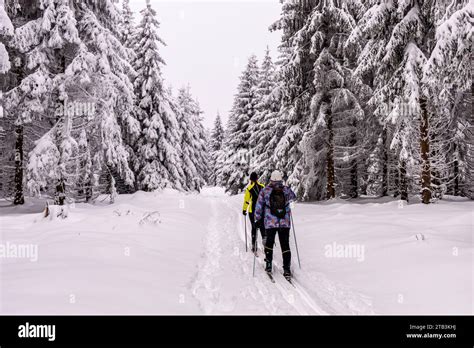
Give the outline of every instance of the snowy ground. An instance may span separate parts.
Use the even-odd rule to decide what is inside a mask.
[[[277,284],[272,284],[263,272],[262,255],[257,259],[256,277],[252,277],[253,255],[245,252],[244,221],[241,212],[242,196],[228,197],[220,189],[209,188],[199,195],[186,195],[171,191],[120,196],[114,205],[98,204],[94,206],[79,204],[72,208],[66,220],[51,220],[42,218],[43,202],[34,201],[21,208],[0,201],[0,244],[3,248],[3,255],[0,259],[0,314],[382,314],[473,314],[473,231],[474,201],[448,200],[429,206],[418,204],[399,206],[398,202],[366,199],[349,202],[340,201],[314,204],[297,204],[294,210],[296,232],[301,255],[302,269],[298,268],[293,242],[294,287],[281,276],[281,255],[277,245],[275,277]],[[38,258],[13,258],[12,249],[21,245],[38,246]]]

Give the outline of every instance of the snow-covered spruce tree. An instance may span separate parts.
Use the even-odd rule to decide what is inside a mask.
[[[286,64],[288,64],[290,55],[287,48],[283,46],[279,46],[280,54],[275,64],[274,86],[267,98],[259,103],[260,106],[266,105],[270,110],[265,117],[265,119],[260,126],[260,131],[262,131],[264,136],[267,140],[264,146],[263,151],[254,161],[256,169],[261,176],[261,181],[268,182],[271,172],[276,169],[282,170],[281,165],[283,163],[282,159],[276,157],[276,150],[285,132],[287,126],[286,109],[286,105],[282,103],[284,94],[288,87],[285,82],[284,75]],[[266,133],[267,129],[271,132]]]
[[[121,41],[125,47],[130,48],[134,48],[135,40],[134,42],[135,29],[134,16],[133,12],[130,8],[130,0],[122,0],[122,21],[120,30],[121,34]]]
[[[6,124],[4,117],[4,109],[3,92],[7,90],[6,75],[11,67],[10,58],[5,45],[8,40],[13,36],[14,30],[13,26],[5,8],[4,0],[0,0],[0,178],[1,176],[0,185],[0,193],[3,197],[8,189],[8,172],[4,169],[6,164],[4,159],[9,151],[7,143],[7,133],[10,133]]]
[[[11,71],[11,78],[16,81],[5,95],[5,108],[9,119],[14,126],[15,138],[15,146],[14,204],[23,204],[24,200],[23,187],[24,183],[23,170],[23,164],[26,142],[25,131],[34,126],[36,133],[44,134],[45,130],[37,129],[38,124],[48,129],[49,121],[45,122],[43,115],[48,115],[48,111],[55,108],[50,102],[56,75],[64,66],[66,55],[70,53],[79,42],[74,20],[67,1],[45,2],[34,1],[27,3],[19,3],[11,7],[14,11],[14,23],[18,23],[14,36],[9,42],[9,47],[14,53],[14,65]],[[35,133],[34,138],[39,136]]]
[[[343,10],[351,19],[353,26],[350,31],[340,41],[343,45],[343,65],[347,70],[346,86],[350,93],[357,98],[357,107],[353,111],[351,116],[347,120],[347,128],[340,128],[337,136],[341,141],[335,146],[339,154],[339,160],[335,162],[336,166],[336,180],[339,193],[352,197],[356,197],[360,194],[380,195],[385,196],[388,192],[386,184],[389,180],[385,180],[387,173],[386,156],[383,128],[378,120],[373,115],[373,108],[367,103],[372,94],[373,86],[373,76],[369,74],[364,76],[357,73],[358,60],[366,43],[366,38],[352,39],[357,30],[357,25],[366,11],[370,1],[351,0],[342,2],[333,2]],[[356,117],[361,115],[363,109],[363,117]]]
[[[474,16],[474,1],[449,1],[445,9],[441,8],[438,15],[439,19],[435,37],[435,46],[424,69],[423,81],[434,115],[431,121],[432,132],[437,134],[431,137],[436,150],[431,153],[436,161],[432,161],[433,173],[433,181],[435,192],[439,195],[446,191],[450,194],[472,196],[469,189],[472,185],[474,175],[474,159],[472,155],[472,98],[472,53],[474,39],[472,35]]]
[[[235,96],[233,107],[229,117],[224,147],[225,158],[224,163],[218,174],[222,181],[221,183],[229,193],[236,194],[244,188],[250,171],[251,155],[251,150],[249,142],[250,135],[257,130],[252,128],[252,119],[257,114],[258,94],[258,89],[260,78],[258,62],[256,56],[252,55],[249,59],[246,67],[240,78],[237,94]]]
[[[317,4],[318,0],[292,0],[283,2],[281,18],[269,28],[273,30],[282,30],[282,40],[280,51],[286,60],[280,71],[282,89],[281,90],[282,104],[277,122],[274,136],[269,142],[277,144],[274,148],[272,161],[275,167],[288,175],[288,183],[292,186],[299,197],[303,196],[307,191],[302,184],[302,179],[314,177],[311,173],[305,172],[303,154],[300,145],[305,132],[304,128],[310,113],[310,107],[311,99],[315,92],[313,84],[313,70],[314,58],[310,51],[311,37],[304,28],[313,10]]]
[[[218,112],[214,122],[214,126],[211,133],[210,138],[209,146],[210,154],[210,164],[209,185],[217,185],[217,173],[220,167],[220,162],[219,160],[221,157],[223,145],[225,133],[222,124],[221,116]]]
[[[345,123],[338,131],[338,136],[340,140],[336,146],[338,154],[339,164],[340,169],[336,171],[339,181],[345,183],[341,186],[339,191],[345,195],[353,198],[358,197],[360,194],[367,195],[367,158],[369,154],[378,145],[380,129],[380,125],[373,115],[372,108],[367,104],[372,94],[372,86],[353,72],[356,68],[361,46],[356,48],[344,45],[343,63],[347,70],[347,91],[356,98],[352,101],[348,114],[343,123]],[[354,24],[361,20],[366,8],[364,1],[358,0],[351,0],[343,3],[342,10],[347,13],[348,17],[354,20]],[[380,189],[382,196],[384,193],[383,184]],[[340,41],[346,43],[347,36]],[[351,29],[351,32],[355,29],[354,25]],[[386,169],[382,166],[382,173]]]
[[[354,71],[354,77],[363,80],[370,89],[376,90],[380,83],[378,76],[384,48],[387,44],[390,37],[392,26],[385,26],[386,16],[388,16],[387,8],[384,4],[373,1],[364,1],[361,9],[364,13],[354,29],[349,36],[346,42],[346,49],[356,52],[357,62]],[[387,196],[392,190],[396,198],[400,192],[400,179],[398,154],[390,148],[394,130],[390,123],[386,121],[383,111],[384,107],[387,115],[390,109],[382,104],[382,110],[374,111],[380,106],[373,102],[368,105],[364,121],[373,136],[368,138],[373,146],[369,146],[366,167],[367,175],[365,184],[370,194],[375,195]]]
[[[390,147],[397,160],[396,193],[399,192],[402,200],[408,200],[409,186],[417,186],[416,177],[421,178],[423,202],[429,203],[431,196],[431,186],[429,150],[429,115],[426,97],[423,92],[421,82],[423,68],[431,44],[429,39],[432,23],[433,1],[396,2],[375,2],[365,13],[358,26],[353,32],[358,36],[357,40],[367,39],[365,47],[359,61],[359,71],[371,72],[375,69],[374,84],[374,96],[371,100],[375,114],[391,136]]]
[[[226,188],[226,184],[230,174],[226,167],[227,163],[230,162],[228,158],[230,155],[227,150],[227,146],[228,142],[227,140],[229,137],[229,130],[228,128],[231,122],[230,117],[227,121],[226,127],[224,130],[224,136],[222,146],[220,150],[215,153],[215,171],[214,175],[215,179],[215,185],[221,187]]]
[[[156,31],[159,27],[159,23],[156,18],[156,13],[147,0],[146,8],[141,11],[142,19],[137,29],[137,42],[140,49],[133,64],[137,74],[134,84],[139,108],[138,119],[141,124],[141,135],[137,144],[137,159],[134,167],[138,174],[137,180],[139,189],[150,191],[167,187],[182,189],[181,181],[184,176],[180,159],[180,131],[175,110],[170,101],[171,97],[165,88],[161,71],[161,67],[164,63],[158,49],[158,44],[164,44],[163,40],[158,36]]]
[[[62,26],[66,26],[73,34],[74,42],[65,48],[53,48],[58,60],[55,64],[57,70],[51,85],[52,94],[48,100],[51,111],[55,109],[53,127],[39,139],[29,157],[28,170],[28,187],[32,193],[50,192],[55,187],[55,200],[57,204],[63,205],[66,198],[77,198],[77,192],[90,192],[81,198],[90,199],[91,186],[96,187],[99,175],[104,175],[109,183],[114,181],[110,171],[115,169],[128,184],[133,184],[133,175],[128,165],[128,155],[123,145],[120,124],[128,125],[132,129],[136,127],[130,114],[133,104],[133,88],[126,74],[131,68],[127,61],[127,55],[115,32],[110,29],[120,18],[114,4],[109,1],[104,1],[99,5],[93,1],[87,2],[49,1],[49,7],[45,9],[45,14],[58,13],[58,18],[49,22],[49,30],[57,42],[67,42],[64,38],[54,36],[56,32],[63,33]],[[87,154],[93,154],[92,165],[83,167],[81,163],[87,162]],[[86,190],[83,181],[79,188],[77,184],[85,177],[91,179]],[[88,152],[80,147],[88,144]],[[93,173],[88,172],[92,167]],[[54,39],[47,42],[54,43]]]
[[[274,165],[272,161],[274,149],[269,147],[270,141],[273,137],[275,133],[275,127],[281,100],[280,100],[276,82],[277,77],[276,73],[276,69],[271,57],[269,48],[267,47],[260,69],[260,81],[257,89],[258,97],[257,111],[251,122],[251,127],[254,131],[250,135],[249,142],[252,153],[253,162],[252,163],[252,171],[256,171],[263,179],[268,179]]]
[[[135,34],[136,34],[134,18],[134,14],[130,7],[130,0],[123,0],[122,5],[121,14],[118,31],[119,37],[122,44],[125,48],[128,56],[127,61],[132,63],[136,57],[135,50],[138,49]],[[132,112],[131,110],[131,118],[136,125],[131,133],[130,128],[126,125],[121,124],[123,142],[129,156],[130,168],[136,161],[136,155],[137,151],[136,146],[140,132],[140,124],[137,119],[138,107],[135,102]],[[136,191],[136,180],[133,186],[127,185],[114,169],[110,169],[117,184],[117,189],[118,193],[132,193]],[[135,70],[129,68],[128,75],[130,80],[134,81],[136,74]]]
[[[212,152],[221,150],[223,144],[224,138],[224,129],[222,124],[222,120],[219,112],[218,112],[214,122],[214,126],[212,130],[211,137],[211,149],[210,149]]]
[[[357,92],[361,91],[359,80],[353,78],[344,44],[347,37],[355,25],[355,20],[346,4],[341,5],[336,1],[328,0],[320,2],[313,12],[312,16],[307,25],[307,30],[312,38],[311,53],[315,55],[314,72],[314,85],[316,92],[311,101],[311,109],[312,117],[309,122],[303,141],[304,157],[310,173],[322,172],[319,162],[325,163],[326,199],[334,198],[338,195],[346,195],[357,198],[358,192],[357,161],[359,154],[357,131],[357,122],[363,118],[364,114]],[[313,183],[305,185],[308,190]]]
[[[13,36],[14,30],[13,26],[9,17],[5,9],[4,0],[0,0],[0,74],[4,74],[9,71],[11,66],[8,53],[4,43]],[[0,111],[0,118],[1,116],[1,110]],[[1,103],[0,107],[1,108]]]
[[[363,80],[369,88],[375,91],[380,87],[381,80],[379,75],[385,47],[388,43],[394,25],[387,25],[391,9],[389,3],[385,4],[374,1],[364,1],[364,13],[346,42],[346,47],[357,52],[357,65],[354,71],[354,76]],[[374,136],[371,140],[373,145],[369,152],[366,165],[369,171],[368,182],[372,194],[388,195],[391,190],[396,198],[400,195],[400,166],[399,155],[390,148],[395,128],[387,121],[386,116],[390,110],[391,104],[385,104],[379,105],[372,100],[366,113],[365,122],[371,122],[369,128]]]
[[[202,112],[198,104],[193,98],[190,92],[190,86],[180,89],[178,93],[177,102],[179,107],[178,120],[181,130],[181,161],[183,168],[184,175],[183,180],[183,188],[189,191],[200,191],[203,186],[206,182],[206,176],[208,172],[208,164],[209,160],[206,147],[206,136],[201,117]]]
[[[97,19],[102,27],[107,30],[108,35],[107,40],[113,37],[112,45],[118,45],[116,57],[109,55],[111,62],[116,59],[119,66],[111,65],[113,73],[118,76],[117,83],[117,87],[122,90],[118,93],[124,96],[123,101],[119,106],[120,110],[116,114],[119,127],[121,131],[122,139],[122,145],[127,153],[129,168],[134,163],[135,151],[134,146],[140,133],[140,125],[136,118],[136,104],[133,100],[134,96],[133,86],[131,82],[135,77],[135,72],[130,63],[133,60],[134,52],[132,48],[127,46],[132,44],[132,37],[130,36],[130,42],[122,43],[123,36],[124,22],[133,21],[133,17],[129,19],[130,13],[123,13],[118,10],[113,2],[108,1],[104,2],[97,0],[90,0],[87,6],[95,14]],[[117,186],[116,190],[121,193],[129,193],[135,191],[135,181],[130,181],[120,168],[113,166],[107,166],[102,168],[102,173],[97,184],[100,190],[112,194],[108,188],[112,186],[112,179]],[[80,7],[81,0],[75,7]],[[110,45],[113,53],[114,48]],[[120,82],[124,85],[119,86]],[[114,41],[118,38],[118,42]]]
[[[332,198],[339,194],[347,194],[353,197],[358,195],[358,159],[360,155],[357,134],[358,127],[357,122],[364,115],[357,94],[366,92],[359,80],[352,78],[350,66],[350,58],[345,55],[343,43],[355,24],[354,16],[360,11],[361,4],[355,1],[341,3],[337,1],[296,1],[285,3],[283,17],[279,24],[284,31],[282,49],[290,52],[288,62],[282,67],[282,80],[284,81],[283,102],[277,127],[284,129],[274,155],[276,167],[289,174],[289,182],[295,189],[299,197],[306,199]],[[338,164],[340,169],[336,172]]]
[[[80,11],[79,21],[81,37],[93,54],[105,57],[110,69],[102,83],[104,87],[108,84],[107,93],[102,95],[102,98],[111,102],[105,107],[113,109],[113,113],[109,113],[114,124],[109,124],[117,130],[111,134],[118,137],[120,132],[122,139],[110,139],[111,143],[103,146],[104,151],[116,141],[117,154],[109,150],[103,159],[106,164],[102,170],[102,180],[105,186],[111,188],[113,183],[117,185],[117,189],[121,192],[130,192],[135,184],[133,172],[129,168],[135,154],[133,146],[140,133],[140,124],[136,118],[136,105],[133,85],[131,81],[135,76],[135,71],[129,62],[133,56],[133,51],[121,43],[121,25],[123,18],[113,1],[90,0],[87,8],[94,14],[90,17],[87,11]],[[98,103],[99,111],[106,111],[100,107],[105,103]],[[114,190],[105,189],[113,197]],[[75,8],[80,8],[82,1],[78,0],[79,4]],[[101,64],[99,59],[96,64]],[[122,162],[127,159],[127,163]]]

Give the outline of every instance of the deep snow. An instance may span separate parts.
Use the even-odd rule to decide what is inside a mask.
[[[293,237],[292,241],[295,288],[281,277],[281,254],[277,243],[274,269],[276,284],[272,284],[263,272],[262,253],[257,260],[256,278],[252,277],[253,255],[245,252],[244,221],[241,211],[242,195],[230,197],[217,188],[207,188],[200,194],[183,194],[170,190],[119,196],[114,205],[99,203],[95,205],[79,204],[69,209],[69,217],[63,221],[42,218],[43,201],[33,200],[23,207],[14,207],[0,201],[0,245],[37,245],[39,258],[36,263],[27,258],[0,257],[0,314],[381,314],[473,314],[473,235],[474,201],[448,199],[429,206],[419,204],[401,205],[395,201],[365,198],[349,202],[339,201],[311,204],[298,204],[294,207],[295,225],[303,269],[298,268]]]

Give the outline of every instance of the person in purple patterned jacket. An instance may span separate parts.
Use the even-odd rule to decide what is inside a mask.
[[[266,232],[265,258],[266,266],[265,271],[271,274],[272,270],[273,250],[276,234],[278,233],[280,244],[282,250],[283,260],[284,275],[287,279],[291,277],[291,253],[289,243],[289,237],[291,224],[290,215],[290,203],[296,199],[296,195],[289,187],[284,185],[282,175],[279,171],[275,171],[271,175],[270,184],[265,188],[261,190],[257,202],[255,213],[255,220],[264,225]],[[275,196],[278,191],[284,199],[284,208],[283,212],[275,211]]]

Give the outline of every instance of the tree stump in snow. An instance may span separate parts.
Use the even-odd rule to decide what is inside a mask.
[[[416,239],[419,241],[423,241],[425,240],[425,236],[421,233],[419,233],[415,235]]]
[[[157,211],[153,211],[155,212],[149,212],[145,213],[139,222],[140,225],[148,224],[152,224],[157,225],[155,224],[161,223],[160,217],[160,213]]]
[[[69,211],[68,206],[66,205],[52,205],[47,202],[44,212],[44,217],[47,218],[49,217],[50,220],[54,220],[58,218],[64,219],[68,217]]]

